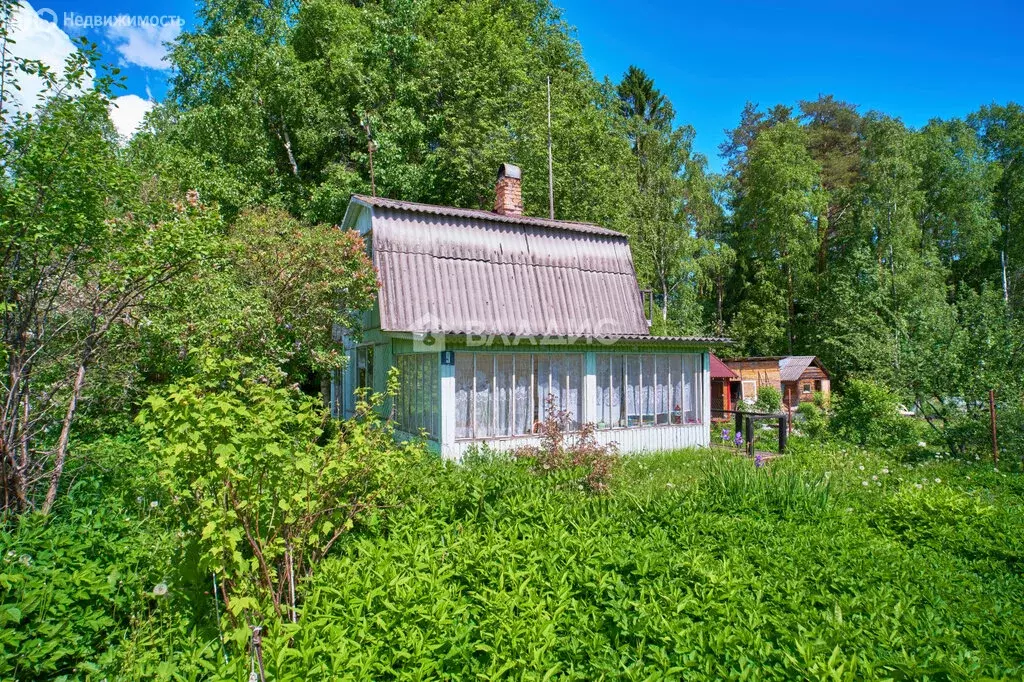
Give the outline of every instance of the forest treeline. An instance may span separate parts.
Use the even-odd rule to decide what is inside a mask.
[[[730,354],[818,354],[837,379],[866,378],[886,385],[927,414],[952,449],[987,437],[984,398],[995,388],[1011,434],[1020,432],[1024,333],[1024,108],[1015,103],[984,105],[965,119],[935,120],[920,128],[832,97],[745,108],[721,145],[726,170],[718,175],[692,146],[697,131],[677,118],[672,104],[640,67],[632,67],[616,81],[594,78],[571,27],[548,0],[226,2],[200,2],[194,27],[171,47],[171,89],[130,143],[118,139],[105,113],[120,77],[87,42],[61,75],[16,56],[3,21],[3,174],[0,182],[4,391],[1,419],[6,505],[52,505],[70,439],[126,417],[150,388],[196,372],[211,355],[249,354],[266,373],[310,389],[341,361],[329,333],[372,299],[374,275],[357,239],[336,230],[353,192],[465,207],[491,207],[497,164],[510,160],[523,168],[525,213],[547,215],[547,78],[551,79],[555,216],[594,222],[629,233],[641,285],[654,291],[656,333],[724,333],[737,341]],[[39,74],[47,85],[39,109],[25,112],[9,104],[17,75]],[[1,0],[5,20],[16,4]]]

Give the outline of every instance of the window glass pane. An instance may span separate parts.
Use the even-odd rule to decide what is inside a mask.
[[[430,427],[429,425],[430,432],[435,440],[439,440],[440,436],[440,418],[439,420],[441,399],[440,392],[440,373],[439,356],[434,355],[429,358],[429,369],[431,378],[430,389],[430,404],[432,405]]]
[[[500,436],[506,436],[511,435],[512,424],[513,356],[504,354],[495,356],[495,366],[496,370],[495,379],[496,401],[496,429],[493,435]]]
[[[557,353],[549,354],[551,383],[549,390],[550,394],[554,396],[556,409],[560,412],[567,410],[566,383],[565,360],[564,355]]]
[[[612,425],[610,400],[611,364],[611,356],[607,354],[597,354],[596,359],[596,384],[597,390],[596,403],[597,407],[596,424],[598,428],[607,428]]]
[[[641,357],[641,405],[642,415],[641,424],[648,425],[654,424],[654,356],[647,355]]]
[[[477,353],[476,358],[475,385],[474,401],[475,405],[475,414],[474,437],[479,438],[490,437],[493,433],[493,419],[494,415],[493,402],[494,354]]]
[[[626,426],[636,426],[640,424],[641,415],[641,391],[640,386],[641,364],[639,355],[628,355],[625,360],[625,412]]]
[[[570,354],[565,357],[566,387],[566,397],[564,410],[568,411],[570,428],[577,429],[582,415],[582,389],[583,356],[579,354]]]
[[[687,354],[684,358],[684,401],[683,405],[685,422],[688,424],[696,423],[695,380],[694,372],[696,356]]]
[[[625,410],[625,404],[623,392],[624,382],[624,360],[622,355],[613,355],[610,360],[611,369],[610,376],[610,417],[611,425],[617,427],[622,427],[626,425]]]
[[[670,407],[669,401],[670,391],[669,369],[671,356],[661,355],[655,357],[655,412],[657,424],[668,424]]]
[[[406,385],[408,389],[409,399],[409,412],[408,416],[409,426],[409,431],[413,433],[418,433],[418,427],[420,420],[420,411],[422,403],[422,393],[420,383],[420,371],[419,364],[415,356],[411,356],[407,358],[407,368],[408,372]]]
[[[676,355],[672,355],[669,359],[669,370],[671,377],[671,403],[672,407],[671,418],[671,423],[676,424],[683,424],[683,381],[682,377],[683,373],[683,369],[682,356]]]
[[[693,422],[698,424],[703,422],[704,407],[703,409],[705,397],[703,379],[704,381],[703,364],[704,360],[702,355],[692,355],[693,367],[693,382],[694,390],[693,413]]]
[[[429,408],[431,400],[429,389],[429,380],[428,367],[426,362],[427,356],[423,355],[414,355],[413,359],[417,372],[417,387],[415,397],[416,410],[417,414],[416,421],[416,430],[417,434],[421,430],[429,430]]]
[[[549,405],[548,401],[548,397],[551,393],[549,356],[546,354],[536,354],[534,358],[535,386],[534,403],[534,421],[537,422],[546,420]]]
[[[456,394],[455,398],[456,416],[456,438],[472,438],[472,425],[473,403],[472,397],[473,381],[473,354],[465,352],[455,352],[455,378]]]
[[[518,354],[514,356],[515,376],[515,434],[526,434],[532,432],[533,421],[532,390],[533,356],[528,354]]]
[[[399,391],[397,398],[396,413],[398,416],[399,422],[403,430],[408,430],[409,416],[407,409],[411,402],[409,395],[410,389],[409,366],[408,357],[399,355],[397,365],[398,365],[400,382]]]

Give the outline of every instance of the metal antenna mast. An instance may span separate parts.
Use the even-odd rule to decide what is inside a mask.
[[[548,75],[547,80],[547,129],[549,184],[549,218],[553,220],[555,217],[554,206],[553,173],[552,148],[551,121],[551,79]]]

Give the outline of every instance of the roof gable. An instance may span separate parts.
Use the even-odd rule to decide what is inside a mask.
[[[724,362],[715,355],[711,353],[710,358],[710,373],[712,379],[740,379],[739,375],[725,364]]]

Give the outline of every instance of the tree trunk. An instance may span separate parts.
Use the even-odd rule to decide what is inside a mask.
[[[44,515],[49,513],[56,499],[60,480],[64,468],[71,426],[84,383],[87,361],[85,356],[79,365],[73,386],[72,393],[63,422],[58,442],[53,470],[51,474],[48,491],[41,511]]]
[[[718,334],[722,334],[724,330],[723,310],[724,298],[724,277],[720,274],[717,279],[717,303],[716,307],[717,311]]]
[[[794,337],[795,314],[794,295],[794,286],[792,273],[792,269],[787,266],[787,293],[788,341],[788,354],[792,355],[793,351]]]
[[[663,297],[662,306],[662,314],[663,322],[667,323],[667,310],[669,293],[666,278],[662,276],[661,280]]]

